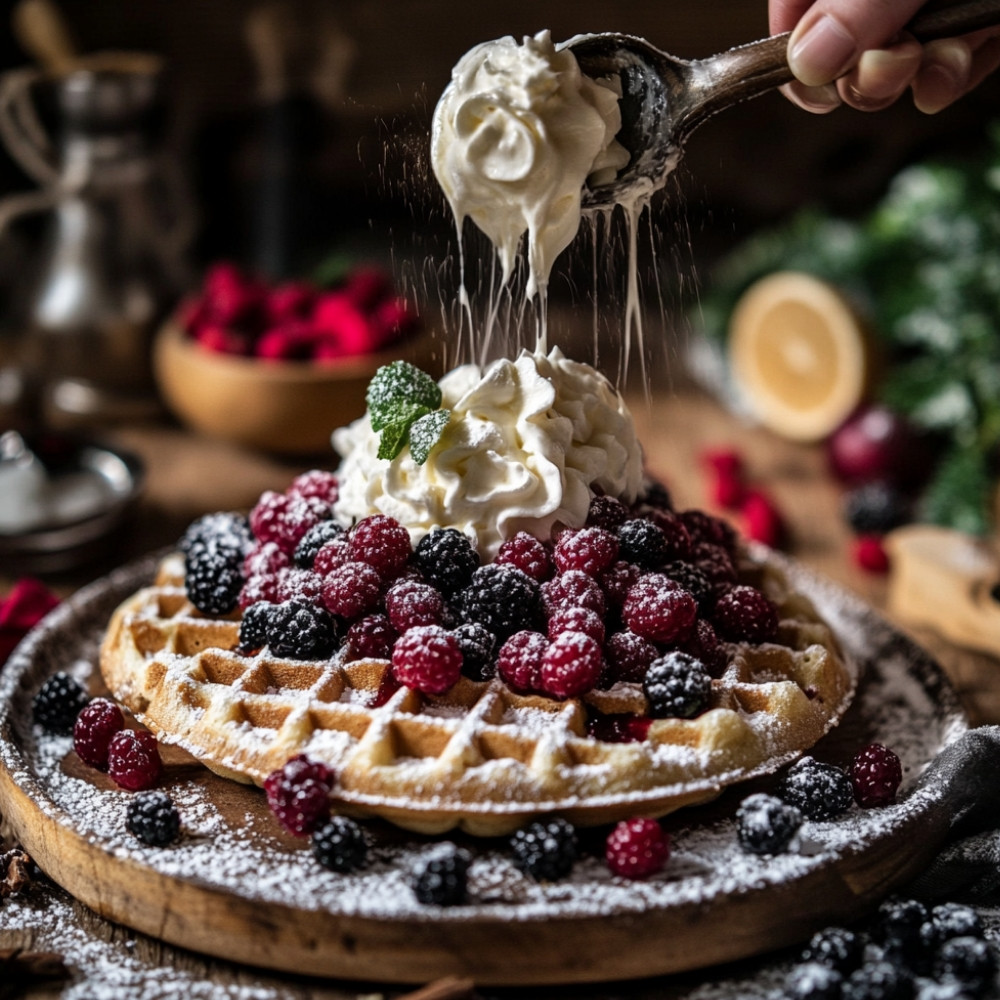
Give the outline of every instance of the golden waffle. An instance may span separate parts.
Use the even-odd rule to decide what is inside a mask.
[[[273,657],[266,649],[249,656],[237,651],[239,621],[205,618],[186,599],[181,558],[165,560],[154,585],[131,596],[115,612],[101,651],[101,668],[111,692],[164,742],[181,745],[217,773],[259,784],[294,755],[304,753],[333,767],[337,780],[332,795],[339,812],[380,816],[406,828],[433,834],[458,826],[476,835],[501,835],[542,814],[556,813],[584,826],[640,815],[657,816],[714,797],[727,785],[775,769],[815,743],[841,717],[857,679],[808,600],[791,589],[779,567],[766,563],[752,568],[753,581],[776,603],[781,621],[776,641],[759,645],[729,644],[730,662],[722,677],[713,681],[711,708],[694,719],[655,719],[643,742],[606,742],[586,735],[587,706],[606,714],[646,712],[641,686],[623,683],[567,701],[512,693],[499,679],[480,683],[464,678],[444,696],[428,696],[402,687],[385,700],[378,698],[391,667],[387,661],[298,661]]]

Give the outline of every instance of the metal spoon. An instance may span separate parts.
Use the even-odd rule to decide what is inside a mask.
[[[597,79],[617,76],[622,84],[622,128],[616,138],[631,154],[630,162],[611,183],[583,191],[584,209],[609,208],[660,188],[677,161],[687,138],[695,128],[715,113],[793,80],[787,61],[788,33],[770,37],[700,60],[686,61],[660,51],[641,38],[614,33],[578,36],[567,43],[587,76]],[[1000,24],[1000,0],[959,0],[954,3],[929,3],[906,27],[920,42],[959,35]]]

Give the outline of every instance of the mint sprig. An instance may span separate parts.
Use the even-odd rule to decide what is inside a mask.
[[[442,396],[437,383],[426,373],[408,362],[400,360],[378,368],[365,394],[373,431],[380,434],[378,458],[389,460],[396,458],[408,443],[416,465],[422,465],[439,439],[450,418],[450,410],[441,408]]]

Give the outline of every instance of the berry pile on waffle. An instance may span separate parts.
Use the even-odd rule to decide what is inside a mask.
[[[433,526],[414,545],[408,528],[386,514],[373,514],[346,526],[333,516],[340,486],[333,473],[314,471],[297,478],[284,493],[265,493],[249,515],[211,514],[193,524],[152,585],[129,598],[113,616],[102,651],[101,668],[111,692],[162,741],[181,745],[216,772],[259,784],[299,754],[326,767],[328,793],[336,812],[380,817],[429,834],[457,827],[478,835],[502,835],[548,813],[585,826],[660,814],[716,796],[726,785],[774,770],[812,745],[840,718],[856,681],[825,624],[773,563],[747,552],[726,523],[698,510],[675,511],[664,489],[650,485],[630,503],[594,491],[583,524],[556,527],[545,539],[517,530],[485,560],[465,532]]]

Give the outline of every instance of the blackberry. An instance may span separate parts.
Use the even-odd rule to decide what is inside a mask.
[[[808,962],[793,969],[785,983],[785,996],[792,1000],[840,1000],[842,993],[843,975],[833,967],[815,962]]]
[[[934,907],[930,916],[936,940],[942,942],[955,937],[983,937],[984,930],[978,914],[972,907],[956,903],[945,903]]]
[[[853,791],[849,778],[841,769],[833,765],[822,763],[807,755],[801,759],[788,770],[781,787],[781,797],[788,803],[798,808],[808,819],[817,821],[828,820],[845,812],[853,801]]]
[[[617,535],[619,546],[619,554],[622,559],[648,569],[654,569],[662,565],[668,554],[667,540],[662,530],[651,521],[639,517],[627,521],[618,528]]]
[[[644,482],[641,498],[642,503],[654,508],[670,511],[674,510],[672,499],[668,489],[661,483],[655,480],[648,480]]]
[[[845,519],[856,534],[883,534],[899,526],[907,521],[909,516],[908,504],[900,491],[887,482],[875,481],[860,486],[847,494],[844,502],[843,511]]]
[[[276,605],[266,601],[260,601],[251,605],[244,610],[239,629],[239,645],[242,651],[249,652],[266,646],[270,629],[270,621]]]
[[[482,681],[490,680],[496,673],[496,668],[494,654],[496,646],[496,637],[483,626],[477,623],[466,623],[458,625],[452,632],[458,642],[463,658],[462,673],[473,680]]]
[[[643,690],[649,702],[649,714],[655,718],[692,718],[707,708],[711,691],[711,679],[701,662],[688,654],[675,651],[666,654],[651,663],[643,680]]]
[[[988,943],[980,937],[961,936],[950,939],[943,944],[935,959],[935,972],[940,979],[957,981],[968,991],[977,996],[984,996],[989,989],[997,970],[997,963]]]
[[[324,609],[303,601],[291,600],[274,606],[269,618],[267,630],[267,645],[275,656],[301,660],[326,659],[335,651],[338,640],[336,622],[332,615]]]
[[[894,942],[920,942],[922,925],[928,920],[928,913],[923,904],[916,900],[893,897],[881,902],[874,919],[873,937],[884,946],[889,946]]]
[[[908,971],[887,961],[876,961],[862,965],[844,981],[842,993],[843,1000],[910,1000],[914,995],[914,985],[913,980]]]
[[[794,807],[773,796],[762,793],[755,793],[745,798],[738,808],[735,819],[740,846],[746,851],[761,855],[783,853],[802,823],[802,814]]]
[[[35,722],[48,732],[59,735],[71,735],[78,715],[89,702],[89,697],[81,684],[64,672],[58,672],[46,680],[33,700],[33,717]]]
[[[185,584],[188,596],[194,606],[204,615],[213,616],[227,615],[236,609],[244,582],[243,561],[246,553],[241,549],[215,539],[205,544],[194,544],[185,555]]]
[[[830,927],[814,933],[803,953],[803,961],[822,964],[836,970],[843,975],[849,974],[861,965],[864,955],[864,942],[857,934],[845,928],[837,927]]]
[[[253,545],[249,523],[246,517],[234,512],[217,512],[207,514],[191,523],[180,540],[178,548],[186,555],[194,548],[216,543],[228,548],[239,548],[246,556]]]
[[[458,608],[463,620],[480,624],[502,641],[521,629],[531,627],[539,617],[540,603],[540,591],[538,582],[516,568],[495,563],[480,567],[474,572],[471,582],[458,596]]]
[[[677,560],[664,564],[661,570],[663,574],[674,581],[682,588],[693,595],[698,605],[699,613],[706,614],[711,610],[715,599],[715,586],[706,573],[693,563]]]
[[[578,845],[575,831],[572,825],[564,819],[555,818],[547,821],[539,821],[517,831],[511,838],[510,845],[513,852],[516,866],[537,881],[558,881],[569,874],[578,856]]]
[[[364,866],[367,860],[368,846],[364,832],[358,823],[346,817],[334,816],[312,833],[312,850],[315,857],[322,866],[332,871],[343,873],[350,872]]]
[[[305,569],[312,569],[316,555],[323,546],[329,542],[344,536],[345,532],[344,527],[334,520],[323,520],[310,527],[294,549],[293,562],[297,567]]]
[[[128,803],[126,818],[126,826],[129,832],[145,843],[152,846],[166,846],[177,839],[180,829],[180,817],[172,800],[167,793],[160,791],[147,791],[137,793]]]
[[[426,905],[447,906],[458,905],[465,901],[467,890],[467,875],[471,859],[469,854],[450,842],[442,844],[412,872],[411,886],[418,901]]]
[[[475,571],[480,566],[480,558],[467,536],[454,528],[437,528],[424,536],[415,548],[415,560],[424,577],[447,597],[454,595],[468,586]]]

